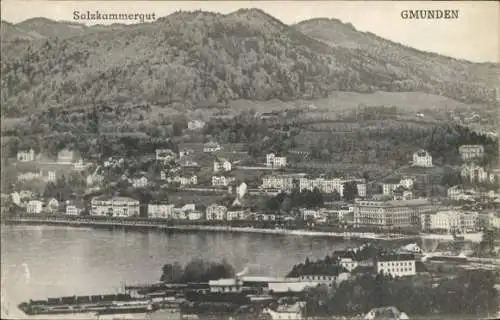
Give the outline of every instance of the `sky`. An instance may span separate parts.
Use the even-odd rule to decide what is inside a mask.
[[[2,20],[17,23],[33,17],[44,17],[54,20],[72,21],[74,11],[99,11],[103,13],[155,13],[157,17],[165,16],[178,10],[200,10],[224,13],[229,13],[242,8],[260,8],[288,25],[313,18],[336,18],[344,22],[348,22],[361,31],[368,31],[387,39],[422,50],[434,52],[456,58],[477,62],[500,62],[500,2],[494,1],[382,1],[216,1],[79,1],[2,0],[0,3]],[[418,10],[420,9],[459,9],[459,18],[451,20],[406,20],[401,18],[401,10]],[[105,21],[94,21],[93,23],[105,24]]]

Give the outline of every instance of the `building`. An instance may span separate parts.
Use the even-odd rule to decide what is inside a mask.
[[[476,212],[465,212],[457,209],[455,210],[440,211],[435,213],[427,213],[421,216],[422,231],[429,232],[433,231],[451,233],[455,232],[460,233],[472,232],[477,231],[478,227],[479,214]]]
[[[17,180],[20,182],[30,181],[40,179],[44,178],[43,177],[43,171],[41,170],[38,172],[29,172],[19,173],[17,177]]]
[[[179,158],[181,158],[181,159],[185,157],[190,156],[194,154],[194,150],[190,148],[186,148],[179,151]]]
[[[487,223],[488,227],[498,229],[500,229],[500,213],[496,212],[497,213],[491,212],[489,212],[487,216]]]
[[[179,175],[177,175],[173,177],[166,177],[167,182],[170,183],[178,183],[181,185],[194,185],[198,184],[198,179],[196,175],[194,175],[188,176],[190,175],[185,176]],[[163,180],[163,175],[162,178]]]
[[[299,211],[303,220],[310,220],[308,219],[316,220],[320,219],[321,215],[320,211],[319,210],[303,208],[300,208]]]
[[[207,153],[220,151],[223,149],[221,145],[219,143],[215,142],[207,142],[209,143],[205,143],[203,147],[203,152]]]
[[[48,202],[47,200],[46,209],[47,211],[53,213],[55,213],[59,211],[59,201],[55,198],[51,198]]]
[[[10,194],[12,202],[17,205],[20,206],[21,204],[21,196],[19,192],[16,191]]]
[[[226,279],[210,280],[209,283],[210,292],[224,293],[229,292],[241,292],[241,291],[243,287],[243,282],[241,279],[237,278],[228,278]]]
[[[200,220],[203,218],[203,213],[199,211],[189,211],[187,214],[187,219],[191,221]]]
[[[223,159],[219,159],[215,161],[214,160],[213,169],[215,173],[222,172],[230,172],[232,169],[232,165],[230,161]]]
[[[206,123],[204,121],[198,120],[194,119],[196,120],[189,120],[187,126],[188,126],[188,130],[196,130],[203,129]]]
[[[19,196],[21,200],[29,200],[34,199],[35,195],[35,193],[29,190],[22,190],[19,192]]]
[[[87,186],[102,185],[104,182],[104,176],[100,174],[97,174],[93,173],[95,174],[89,174],[86,178],[86,182]]]
[[[210,205],[206,208],[206,214],[205,216],[206,220],[224,220],[226,219],[227,207],[222,205],[214,204]]]
[[[288,175],[272,175],[264,176],[262,182],[261,189],[270,189],[284,191],[291,191],[295,187],[299,187],[299,178],[305,174],[293,174]]]
[[[75,160],[75,152],[68,149],[64,149],[60,151],[59,152],[57,156],[57,162],[61,164],[72,164]]]
[[[196,207],[195,204],[186,204],[181,207],[174,207],[173,210],[173,218],[176,219],[180,220],[184,220],[188,219],[190,213],[196,211]]]
[[[134,188],[143,188],[147,187],[148,183],[148,181],[147,177],[143,176],[139,176],[141,177],[133,178],[132,180],[132,184]]]
[[[28,201],[26,208],[27,213],[30,214],[39,214],[42,212],[43,206],[43,202],[39,200],[32,200]]]
[[[422,199],[400,200],[389,200],[385,201],[381,200],[356,200],[354,207],[354,222],[355,226],[369,226],[387,229],[413,227],[420,227],[420,216],[425,213],[431,212],[435,210],[435,206],[431,204],[429,200],[420,198]]]
[[[65,211],[66,215],[76,216],[80,215],[84,212],[85,208],[83,202],[79,201],[67,201],[66,205],[66,209]]]
[[[95,197],[91,200],[91,215],[98,216],[121,217],[126,217],[139,216],[140,212],[140,204],[138,200],[128,197],[122,197],[116,196],[112,197],[108,196],[101,196]]]
[[[25,162],[34,161],[36,156],[35,155],[35,151],[32,149],[28,149],[30,150],[24,150],[18,151],[17,156],[17,161]]]
[[[240,210],[228,210],[226,213],[226,220],[228,221],[239,220],[243,220],[239,218],[246,216],[245,215],[245,210],[244,210],[238,209]]]
[[[392,195],[394,191],[395,190],[400,186],[399,182],[401,181],[397,180],[391,179],[393,180],[387,180],[383,183],[382,184],[382,191],[383,195]]]
[[[459,200],[461,195],[464,193],[464,189],[460,186],[458,185],[456,186],[455,186],[448,188],[447,193],[447,197],[452,200]]]
[[[228,186],[232,183],[235,182],[235,178],[234,177],[219,175],[221,176],[212,176],[212,186]]]
[[[152,203],[148,204],[148,217],[150,218],[169,219],[173,218],[173,210],[175,206],[176,205],[165,203],[160,203]]]
[[[266,155],[266,166],[268,167],[279,168],[283,168],[287,166],[287,158],[285,157],[279,157],[274,154],[275,153],[271,153]]]
[[[47,174],[47,176],[45,180],[48,182],[56,182],[57,178],[57,175],[55,171],[48,171]]]
[[[87,165],[85,163],[81,158],[80,160],[76,161],[73,165],[74,170],[79,171],[80,171],[84,170]]]
[[[373,308],[361,319],[366,320],[378,320],[382,319],[403,320],[408,320],[410,319],[406,313],[404,312],[399,311],[396,307],[392,306],[388,307]]]
[[[432,157],[428,151],[422,149],[412,154],[414,155],[413,156],[413,160],[412,165],[415,167],[424,167],[428,168],[433,166],[432,161]]]
[[[161,161],[168,162],[174,160],[176,157],[176,155],[172,150],[168,149],[156,149],[156,159],[157,161]]]
[[[416,262],[414,254],[396,254],[391,253],[379,255],[376,259],[376,273],[383,273],[395,277],[412,276],[416,275]]]
[[[460,145],[458,149],[460,155],[462,160],[466,161],[477,158],[482,158],[484,155],[484,146],[482,145]]]
[[[307,177],[303,177],[299,179],[299,190],[301,191],[308,190],[312,191],[316,188],[323,193],[330,193],[337,192],[342,198],[344,195],[344,185],[349,182],[355,182],[359,197],[366,197],[366,184],[364,179],[351,179],[335,178],[329,179],[321,176],[316,178]]]
[[[473,163],[462,164],[460,171],[461,177],[471,182],[480,183],[488,182],[491,183],[495,182],[495,173],[490,173],[484,168]]]

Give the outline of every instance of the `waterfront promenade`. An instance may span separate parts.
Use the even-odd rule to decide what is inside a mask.
[[[304,230],[296,230],[277,228],[272,229],[249,227],[221,226],[186,224],[173,225],[160,220],[143,219],[139,220],[113,219],[98,219],[91,217],[70,217],[56,216],[50,217],[23,216],[19,217],[11,217],[3,219],[3,223],[18,224],[57,225],[62,225],[78,227],[117,227],[143,229],[150,229],[180,231],[202,231],[221,232],[252,233],[299,236],[326,237],[348,239],[371,240],[386,240],[390,241],[397,240],[411,240],[417,238],[415,235],[411,236],[400,234],[379,234],[367,232],[354,232],[350,231],[342,232],[332,232]]]

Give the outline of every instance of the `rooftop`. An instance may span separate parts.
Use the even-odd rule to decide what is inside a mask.
[[[394,261],[415,260],[415,255],[406,253],[400,253],[402,254],[396,253],[387,253],[383,254],[379,254],[377,257],[377,260],[380,261]]]
[[[135,199],[130,197],[116,196],[102,195],[100,196],[94,197],[93,200],[103,201],[107,200],[120,201],[139,201]]]
[[[228,278],[226,279],[210,280],[209,283],[210,286],[235,286],[237,283],[236,279],[232,278]]]
[[[373,202],[373,206],[394,207],[420,206],[424,205],[428,205],[432,204],[428,199],[424,198],[418,198],[420,199],[398,200],[361,200],[356,202],[359,206],[362,202],[362,205],[367,206],[371,206]]]

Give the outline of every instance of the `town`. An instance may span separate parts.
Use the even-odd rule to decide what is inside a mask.
[[[97,161],[81,158],[76,150],[62,149],[51,159],[33,148],[19,150],[12,162],[14,176],[10,194],[2,194],[3,212],[25,217],[82,216],[90,218],[135,219],[150,219],[158,222],[200,225],[223,225],[332,231],[336,230],[365,231],[380,233],[416,234],[420,233],[453,234],[477,233],[487,228],[499,228],[500,219],[499,170],[487,165],[484,145],[459,145],[456,151],[460,157],[458,165],[435,164],[431,152],[419,148],[408,155],[407,162],[380,179],[370,179],[372,172],[366,171],[359,175],[344,176],[300,167],[311,158],[311,151],[297,148],[268,153],[255,157],[244,143],[218,143],[213,139],[201,142],[210,124],[196,119],[187,121],[183,136],[189,140],[176,143],[169,139],[152,153],[125,157],[109,156]]]
[[[486,281],[491,274],[488,270],[481,269],[469,270],[465,265],[451,261],[440,263],[427,259],[424,252],[414,244],[394,249],[386,249],[370,244],[364,244],[359,247],[333,252],[316,261],[308,259],[295,265],[285,277],[247,275],[248,269],[236,273],[233,266],[224,261],[218,262],[195,259],[183,266],[177,262],[164,265],[160,283],[125,285],[124,293],[109,295],[73,296],[23,302],[19,307],[28,314],[32,315],[80,313],[93,311],[102,314],[118,312],[116,309],[157,313],[166,318],[175,314],[180,315],[180,319],[324,319],[331,319],[333,314],[349,319],[371,319],[385,315],[391,319],[410,319],[407,313],[413,316],[428,316],[437,312],[465,315],[484,316],[495,312],[496,305],[492,281],[486,282],[484,286],[478,286],[476,281]],[[480,295],[484,298],[479,303],[484,309],[479,314],[474,302],[463,296],[460,304],[448,301],[449,290],[461,290],[467,288],[468,296]],[[356,286],[362,288],[364,296],[351,293]],[[364,310],[369,312],[360,312],[360,304]]]

